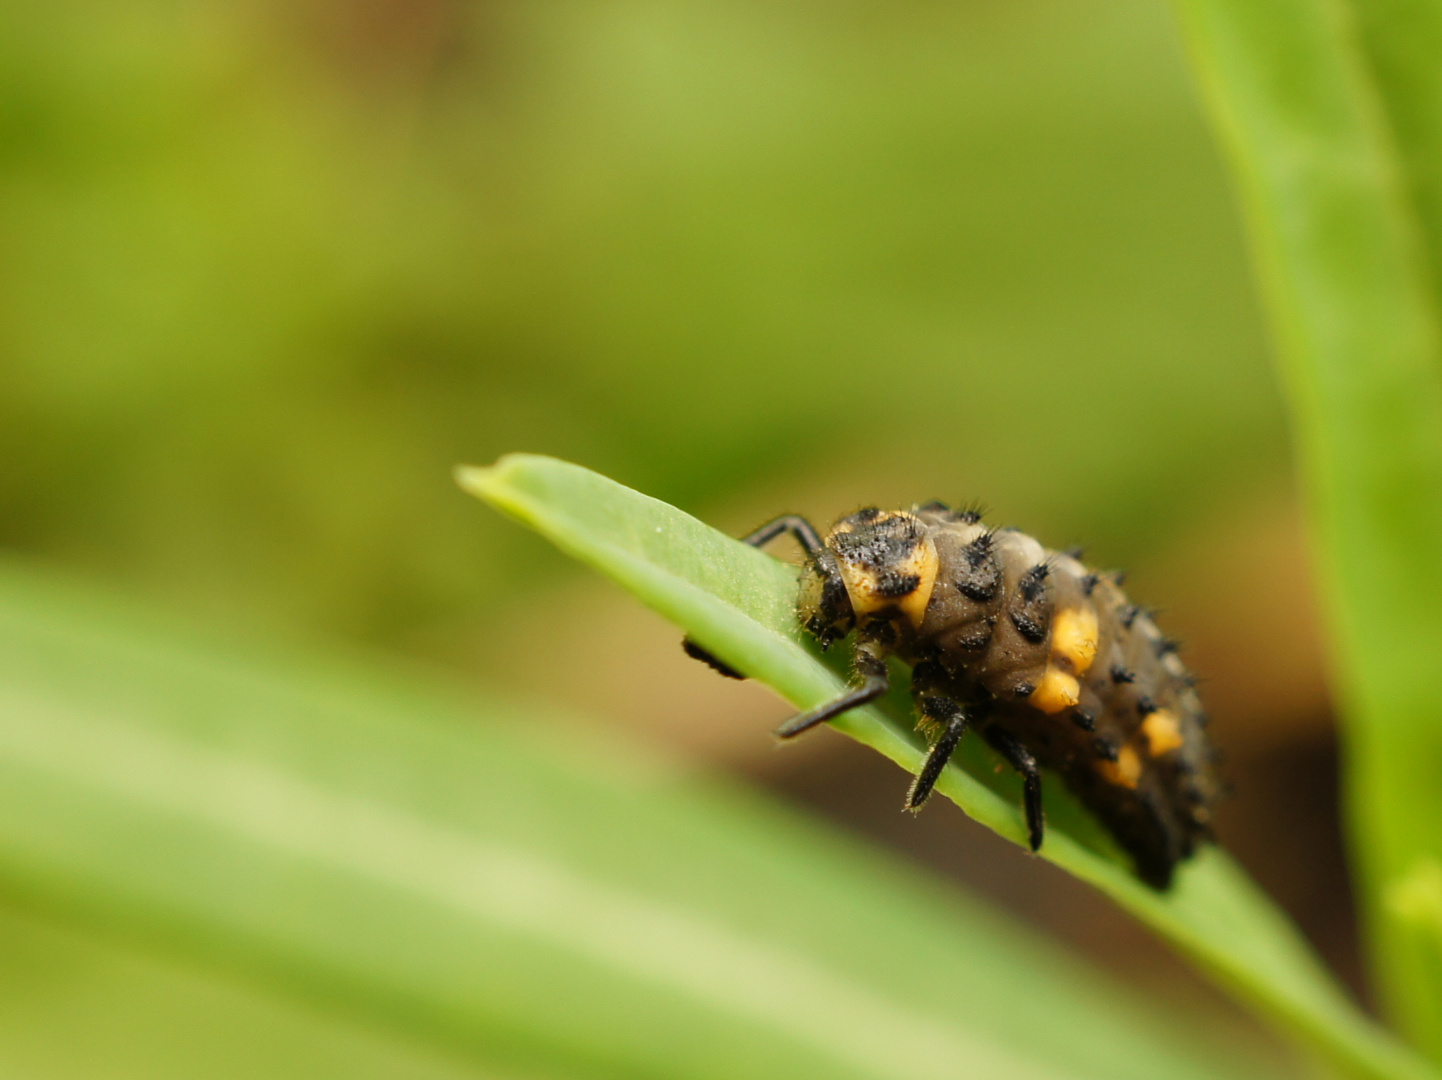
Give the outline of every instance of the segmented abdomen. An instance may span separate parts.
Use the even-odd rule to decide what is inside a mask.
[[[1210,809],[1218,791],[1203,709],[1174,643],[1160,632],[1147,612],[1131,604],[1114,577],[1091,571],[1073,556],[1051,552],[1031,537],[1012,530],[989,530],[972,514],[922,508],[916,514],[928,528],[938,556],[936,582],[907,659],[936,661],[927,670],[943,669],[950,694],[975,704],[980,725],[999,724],[1021,740],[1042,765],[1056,772],[1134,856],[1144,879],[1165,886],[1175,863],[1192,852],[1198,840],[1209,835]]]

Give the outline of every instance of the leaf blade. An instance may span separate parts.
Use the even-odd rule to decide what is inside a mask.
[[[677,622],[728,663],[761,679],[803,709],[833,696],[843,683],[800,645],[794,625],[794,576],[763,567],[753,550],[700,524],[681,512],[572,464],[532,455],[511,455],[489,468],[466,467],[457,472],[462,488],[491,501],[637,593],[640,599]],[[1154,893],[1123,867],[1053,826],[1040,854],[1102,890],[1188,955],[1228,989],[1359,1077],[1434,1077],[1422,1062],[1356,1011],[1287,921],[1221,850],[1210,849],[1180,869],[1169,894]],[[761,625],[752,617],[689,621],[696,582],[687,580],[679,598],[664,591],[699,561],[712,581],[724,565],[735,578],[722,592],[748,597],[755,588],[787,589],[784,604],[749,600],[750,610],[772,621]],[[1021,845],[1026,829],[1018,808],[961,768],[947,767],[937,788],[975,819]],[[850,712],[834,725],[912,772],[919,766],[923,750],[873,708]],[[655,543],[614,556],[631,535],[653,536],[654,529],[697,546],[686,552]],[[770,648],[779,637],[784,643],[761,669],[748,667],[747,659]],[[637,559],[656,558],[656,573],[636,572]],[[606,509],[587,513],[598,502]]]
[[[1241,1062],[1176,1046],[1164,1020],[979,907],[914,879],[901,868],[737,790],[701,784],[590,744],[570,755],[563,718],[491,702],[480,724],[474,697],[358,662],[245,661],[0,569],[0,890],[52,915],[347,1011],[504,1075],[722,1078],[813,1075],[894,1080],[969,1062],[976,1076],[1066,1080],[1249,1073]],[[990,989],[960,1013],[943,1007],[955,978]],[[1046,1011],[1050,1024],[1032,1031],[1031,1007]],[[927,964],[897,965],[896,956],[926,958]]]
[[[1442,856],[1442,802],[1434,779],[1442,759],[1442,732],[1431,673],[1442,650],[1442,571],[1434,555],[1442,544],[1442,351],[1435,260],[1441,191],[1434,168],[1442,119],[1434,94],[1438,69],[1425,44],[1438,41],[1437,5],[1418,5],[1403,22],[1398,5],[1360,3],[1364,34],[1353,23],[1353,7],[1311,0],[1256,5],[1223,0],[1182,0],[1196,69],[1239,182],[1289,395],[1323,598],[1334,644],[1334,679],[1347,741],[1347,804],[1363,914],[1384,1004],[1408,1035],[1436,1061],[1442,1061],[1442,952],[1428,923],[1411,921],[1387,897]]]

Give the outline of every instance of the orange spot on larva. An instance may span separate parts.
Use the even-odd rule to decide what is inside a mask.
[[[1097,762],[1096,768],[1110,783],[1129,788],[1137,788],[1142,769],[1140,757],[1131,745],[1122,746],[1116,762],[1103,760]]]
[[[1088,605],[1083,607],[1067,608],[1055,613],[1052,630],[1052,657],[1062,660],[1077,675],[1085,674],[1093,662],[1097,653],[1099,636],[1098,617],[1095,609]]]
[[[1054,665],[1048,664],[1042,679],[1030,696],[1030,702],[1044,713],[1052,714],[1078,705],[1080,688],[1077,678]]]
[[[1182,746],[1184,742],[1176,715],[1169,710],[1161,709],[1150,714],[1142,725],[1141,730],[1148,740],[1148,752],[1153,757],[1158,757]]]

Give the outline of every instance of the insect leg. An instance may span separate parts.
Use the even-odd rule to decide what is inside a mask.
[[[760,548],[784,533],[790,532],[805,551],[808,558],[813,558],[825,547],[814,527],[805,519],[797,515],[782,515],[741,539],[743,543]],[[725,677],[742,680],[747,677],[708,652],[688,636],[683,639],[682,646],[687,655],[708,665]]]
[[[804,550],[808,558],[814,558],[823,548],[823,543],[815,528],[804,518],[798,515],[784,515],[762,526],[750,534],[742,538],[742,542],[755,547],[763,546],[784,533],[790,532]]]
[[[867,704],[885,695],[889,689],[889,675],[885,659],[887,647],[873,637],[863,637],[856,646],[854,661],[856,670],[861,679],[861,684],[834,700],[790,719],[774,731],[777,737],[785,739],[792,738],[851,709]]]
[[[692,658],[708,665],[714,670],[725,677],[744,681],[747,677],[700,646],[688,636],[683,638],[682,645],[683,651]]]
[[[915,778],[906,798],[904,809],[917,811],[930,795],[943,770],[967,728],[968,718],[964,709],[952,699],[941,694],[929,692],[917,695],[917,704],[926,722],[940,729],[940,733],[933,745],[922,768]]]
[[[1025,810],[1031,850],[1036,851],[1041,847],[1044,834],[1044,820],[1041,799],[1041,783],[1039,771],[1034,757],[1014,736],[999,727],[991,726],[984,732],[987,741],[1023,776]]]

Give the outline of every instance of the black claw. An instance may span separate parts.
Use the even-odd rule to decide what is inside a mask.
[[[1042,807],[1040,778],[1034,774],[1026,777],[1024,788],[1024,797],[1030,847],[1033,852],[1038,851],[1042,845],[1045,831],[1044,816]]]

